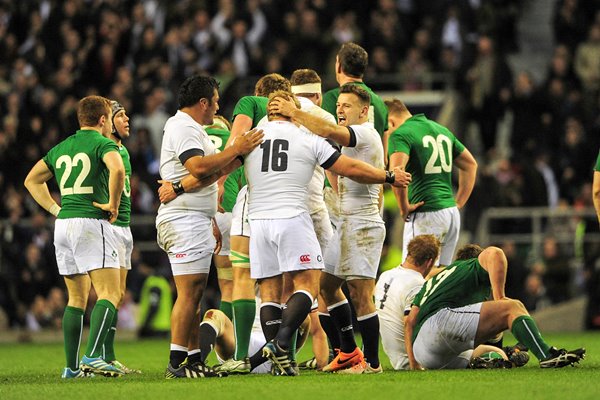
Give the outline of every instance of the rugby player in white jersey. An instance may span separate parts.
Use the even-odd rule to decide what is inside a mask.
[[[217,178],[240,165],[238,157],[249,152],[261,142],[262,132],[251,132],[238,138],[234,144],[218,154],[202,125],[211,124],[218,109],[218,84],[213,78],[204,76],[192,76],[183,82],[178,91],[179,111],[165,123],[160,162],[161,179],[171,181],[177,198],[160,206],[156,220],[158,244],[169,256],[178,296],[171,315],[171,343],[170,360],[165,373],[165,378],[196,378],[217,375],[200,361],[198,345],[199,305],[206,283],[213,253],[221,245],[216,243],[211,224],[217,208]],[[180,180],[190,173],[202,182],[196,191],[187,191]]]
[[[334,236],[325,256],[325,270],[320,279],[320,292],[337,329],[340,341],[340,351],[331,363],[324,367],[323,371],[350,373],[382,373],[378,357],[379,323],[373,300],[375,281],[385,234],[385,227],[379,211],[380,207],[379,200],[382,187],[378,182],[359,183],[340,176],[337,183],[339,200],[339,219]],[[269,111],[286,115],[316,134],[332,140],[342,146],[342,154],[361,160],[377,168],[384,168],[383,148],[379,134],[368,120],[370,97],[366,90],[356,85],[346,84],[341,87],[337,103],[338,125],[324,123],[310,114],[294,108],[292,102],[281,100],[274,101]],[[356,312],[365,352],[364,356],[355,343],[350,304],[340,288],[345,280],[347,283]]]
[[[250,242],[251,276],[259,281],[262,302],[276,301],[281,298],[282,273],[291,273],[294,289],[282,314],[282,323],[276,337],[263,348],[263,354],[270,359],[282,375],[297,375],[291,365],[288,354],[291,337],[309,313],[315,297],[318,292],[320,271],[323,267],[323,258],[309,214],[306,189],[317,165],[364,184],[380,184],[388,182],[396,186],[406,186],[410,181],[410,175],[399,169],[390,172],[341,154],[324,139],[300,129],[287,118],[269,107],[277,98],[290,102],[298,109],[300,105],[291,93],[275,92],[269,98],[268,113],[270,121],[261,127],[265,136],[262,144],[245,157],[245,168],[249,189],[249,217],[252,234]],[[383,165],[383,150],[381,150],[381,165]]]

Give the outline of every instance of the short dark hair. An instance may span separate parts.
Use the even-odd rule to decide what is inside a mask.
[[[321,83],[321,79],[317,72],[311,69],[296,69],[292,74],[290,79],[291,85],[301,85],[311,83]]]
[[[209,76],[195,75],[187,78],[180,86],[178,92],[178,98],[179,108],[190,107],[199,102],[202,98],[206,98],[211,105],[214,91],[219,89],[219,83],[213,78]]]
[[[268,97],[272,93],[279,90],[284,91],[291,92],[291,86],[290,81],[281,75],[276,73],[271,73],[266,75],[265,75],[258,80],[255,86],[255,95],[257,96]]]
[[[480,246],[476,244],[467,244],[462,247],[457,251],[456,256],[456,261],[468,260],[469,259],[477,258],[484,249]]]
[[[408,108],[406,106],[401,100],[395,98],[391,100],[385,100],[385,102],[384,102],[388,109],[388,113],[398,115],[403,113],[408,112]]]
[[[111,112],[111,105],[110,100],[101,96],[92,95],[83,98],[79,101],[77,109],[77,116],[80,127],[88,126],[89,127],[97,126],[102,115],[106,116],[108,118]]]
[[[339,93],[341,94],[346,93],[350,93],[356,95],[359,99],[362,105],[369,106],[371,99],[369,94],[366,90],[359,86],[352,83],[348,83],[341,86]]]
[[[368,54],[364,48],[357,44],[352,42],[349,42],[342,45],[337,55],[340,66],[341,66],[342,72],[351,77],[358,78],[362,78],[366,71],[368,64]]]

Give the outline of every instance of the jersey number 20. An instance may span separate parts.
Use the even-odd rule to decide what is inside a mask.
[[[425,167],[425,174],[435,174],[443,172],[451,172],[452,168],[452,152],[451,154],[452,144],[449,138],[439,134],[436,139],[432,136],[428,135],[423,137],[423,145],[425,148],[432,147],[432,153]],[[440,165],[436,165],[439,157]]]
[[[289,143],[287,140],[279,139],[272,140],[265,140],[260,146],[263,151],[262,163],[261,168],[261,172],[268,172],[270,166],[272,171],[280,172],[282,171],[286,171],[288,166],[288,155],[286,152],[289,148]]]
[[[64,164],[65,170],[59,183],[61,195],[63,196],[75,194],[93,194],[93,186],[82,186],[90,171],[91,167],[91,162],[87,154],[83,153],[78,153],[72,158],[68,155],[63,155],[58,158],[56,162],[56,169],[60,169]],[[78,165],[81,164],[81,170],[74,183],[72,188],[65,187],[66,184],[71,174],[73,167]]]

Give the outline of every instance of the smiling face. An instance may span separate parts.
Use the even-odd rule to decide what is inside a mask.
[[[338,120],[338,125],[345,126],[349,126],[365,122],[368,116],[368,106],[362,104],[359,98],[355,94],[349,93],[341,93],[338,98],[336,105],[336,112]]]
[[[114,123],[114,127],[116,131],[122,140],[123,139],[128,138],[130,134],[129,122],[129,118],[126,114],[125,109],[119,110],[113,119]]]

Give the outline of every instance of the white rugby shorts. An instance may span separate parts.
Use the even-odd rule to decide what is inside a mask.
[[[131,258],[133,247],[133,239],[130,227],[122,227],[113,225],[113,229],[114,229],[117,240],[119,263],[122,269],[131,270]]]
[[[444,308],[440,310],[424,322],[413,344],[413,351],[417,362],[422,366],[428,369],[462,369],[467,367],[473,352],[476,334],[479,322],[482,303],[477,303],[457,308]]]
[[[66,219],[56,219],[55,224],[54,241],[55,251],[59,273],[64,276],[79,274],[85,274],[90,271],[105,268],[119,268],[118,243],[114,228],[107,220],[103,220],[87,218],[68,218]]]
[[[416,236],[424,234],[431,234],[437,237],[441,244],[439,263],[435,265],[448,265],[452,262],[459,236],[460,228],[460,214],[457,207],[451,207],[436,211],[422,212],[415,211],[408,216],[404,226],[403,238],[402,261],[406,260],[408,243]]]
[[[230,256],[230,233],[232,221],[232,213],[228,212],[220,213],[222,212],[216,212],[215,219],[218,227],[221,233],[222,239],[222,244],[221,249],[218,255],[223,256]]]
[[[325,272],[347,280],[356,279],[376,279],[386,230],[383,221],[377,222],[346,216],[342,216],[339,221],[325,255]]]
[[[323,259],[319,244],[310,217],[306,211],[294,217],[283,219],[270,219],[250,220],[250,226],[253,233],[250,239],[250,251],[251,277],[256,280],[276,276],[285,272],[289,272],[323,268]]]
[[[333,235],[333,230],[327,209],[324,208],[310,214],[313,224],[315,233],[318,241],[320,245],[322,254],[324,255]]]
[[[250,237],[250,227],[248,219],[248,202],[249,198],[247,185],[243,186],[237,194],[236,202],[232,210],[232,214],[230,236],[241,236]]]

